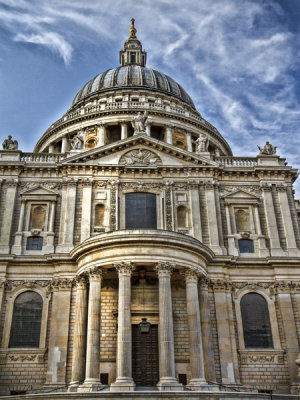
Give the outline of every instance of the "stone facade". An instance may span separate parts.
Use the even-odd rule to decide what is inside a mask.
[[[300,341],[300,249],[299,202],[293,199],[293,185],[298,172],[276,155],[276,149],[263,148],[257,157],[233,157],[229,146],[220,133],[197,112],[192,101],[177,83],[159,72],[145,67],[146,55],[133,31],[121,53],[121,69],[111,70],[110,84],[103,87],[108,71],[78,92],[71,107],[60,120],[54,122],[38,142],[33,153],[24,153],[16,148],[0,150],[0,394],[39,393],[56,390],[76,392],[100,391],[109,384],[111,391],[134,391],[142,365],[131,354],[133,333],[142,342],[151,330],[150,350],[158,359],[150,362],[144,354],[145,367],[158,363],[157,371],[145,372],[150,380],[157,375],[158,380],[145,386],[157,385],[159,391],[182,391],[185,384],[189,389],[201,391],[231,390],[298,394],[299,341]],[[263,323],[255,329],[269,337],[269,346],[257,345],[248,340],[243,299],[256,293],[270,320],[267,329]],[[13,339],[16,329],[22,327],[22,318],[31,318],[21,300],[27,292],[41,305],[38,321],[38,345],[26,345],[26,338]],[[147,201],[155,201],[151,207],[152,218],[147,219],[147,206],[128,207],[130,195],[143,194]],[[122,70],[128,79],[134,80],[136,70],[144,76],[132,89],[132,82],[119,83]],[[145,221],[139,221],[140,208],[146,207]]]

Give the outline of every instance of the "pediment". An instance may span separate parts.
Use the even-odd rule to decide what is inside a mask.
[[[138,167],[177,166],[183,166],[194,165],[206,167],[217,167],[218,164],[207,158],[187,151],[166,143],[147,136],[135,136],[123,140],[88,151],[77,153],[70,153],[69,157],[62,161],[63,164],[83,164],[107,166]]]
[[[256,203],[259,201],[260,197],[252,193],[242,190],[238,190],[236,191],[223,196],[223,200],[224,199],[226,203],[231,204],[246,203],[250,204],[251,203]]]
[[[49,198],[47,199],[53,198],[57,196],[57,193],[51,190],[40,185],[37,185],[37,186],[24,191],[21,194],[22,198],[29,199],[38,198],[45,199]]]

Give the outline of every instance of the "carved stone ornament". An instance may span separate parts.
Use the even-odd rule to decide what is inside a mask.
[[[147,118],[148,120],[148,114],[146,110],[143,114],[140,112],[138,112],[137,116],[133,118],[133,119],[131,122],[134,129],[134,135],[142,134],[146,134],[146,130],[148,123]]]
[[[187,269],[181,272],[181,273],[184,277],[187,283],[189,281],[194,281],[198,282],[199,276],[200,276],[199,272],[191,269]]]
[[[176,265],[169,262],[160,262],[159,264],[158,262],[154,268],[154,269],[158,274],[160,276],[164,276],[168,275],[169,276],[172,272],[175,266]]]
[[[7,291],[11,291],[20,286],[25,287],[29,289],[31,289],[37,286],[44,288],[46,288],[48,292],[49,291],[51,287],[51,281],[49,280],[9,280],[5,282],[5,287]]]
[[[162,163],[160,158],[153,152],[145,149],[136,149],[128,152],[123,155],[120,159],[119,163],[120,165],[131,166],[154,166]]]
[[[91,269],[88,272],[88,274],[91,281],[91,279],[95,279],[97,280],[102,279],[103,275],[103,271],[99,267],[95,267]]]
[[[129,274],[131,275],[135,268],[132,262],[123,262],[119,263],[115,263],[114,266],[119,274]]]
[[[4,140],[2,144],[3,150],[7,150],[14,151],[18,150],[18,141],[16,140],[12,140],[12,136],[10,135],[8,135],[8,138]]]
[[[220,186],[220,192],[224,195],[233,193],[237,192],[241,190],[251,193],[259,194],[261,190],[259,186],[249,185],[235,185],[237,186],[231,185],[227,185],[225,186]]]
[[[51,283],[51,287],[53,290],[66,289],[70,289],[72,286],[74,282],[74,280],[73,279],[59,278],[57,279],[53,279],[53,281]]]
[[[34,182],[22,182],[21,184],[20,182],[21,193],[25,192],[31,189],[35,189],[42,188],[49,189],[53,191],[58,190],[61,188],[61,183],[57,182],[50,183],[44,182],[40,184],[38,184]]]
[[[241,364],[283,364],[284,362],[284,356],[283,351],[278,351],[274,350],[268,351],[261,351],[259,350],[255,351],[243,350],[239,350],[241,362]]]
[[[120,188],[122,189],[126,189],[145,190],[158,189],[162,189],[163,185],[163,183],[158,183],[141,181],[137,181],[135,182],[124,182],[120,183]]]
[[[110,228],[113,232],[114,231],[117,229],[117,194],[116,185],[113,185],[110,190]]]

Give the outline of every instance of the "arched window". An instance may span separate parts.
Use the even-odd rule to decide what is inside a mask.
[[[9,345],[10,348],[18,348],[22,347],[27,348],[39,348],[42,313],[43,303],[42,297],[37,293],[33,291],[26,291],[17,296],[14,303],[13,313]]]
[[[43,246],[43,237],[37,236],[31,236],[27,238],[26,246],[26,250],[42,250]]]
[[[103,226],[104,219],[105,205],[103,204],[97,204],[95,207],[95,220],[94,225],[97,226]]]
[[[267,303],[264,297],[257,293],[248,293],[243,296],[240,303],[241,307],[242,320],[244,337],[245,348],[273,348],[273,343],[270,322],[268,307]]]
[[[187,208],[183,205],[179,205],[177,209],[177,224],[179,228],[183,228],[187,227]]]
[[[236,220],[236,226],[237,232],[249,231],[250,230],[249,217],[249,212],[244,210],[240,210],[237,210],[235,214]]]
[[[250,239],[240,239],[239,241],[238,239],[238,244],[240,253],[254,253],[254,245],[252,240]]]
[[[136,193],[130,193],[126,194],[125,200],[126,216],[126,229],[157,229],[156,203],[156,195],[149,193],[138,192]]]
[[[44,206],[38,205],[36,206],[32,206],[31,213],[31,224],[30,224],[32,229],[39,229],[43,230],[45,225],[46,207]]]

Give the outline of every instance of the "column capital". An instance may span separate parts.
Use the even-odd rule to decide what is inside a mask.
[[[183,271],[182,270],[182,275],[184,275],[185,281],[188,282],[193,282],[197,283],[200,276],[199,272],[196,271],[191,269],[187,269]]]
[[[158,262],[154,268],[154,269],[158,274],[160,276],[170,276],[175,266],[175,264],[168,262]]]
[[[76,277],[75,276],[74,281],[75,283],[77,288],[85,288],[86,286],[87,281],[86,276],[82,275],[80,275]]]
[[[99,267],[95,267],[91,269],[88,272],[89,277],[90,281],[92,279],[97,280],[101,280],[103,276],[103,271]]]
[[[115,263],[114,266],[116,269],[119,275],[124,274],[129,274],[131,275],[135,268],[132,262],[123,262],[119,263]]]

